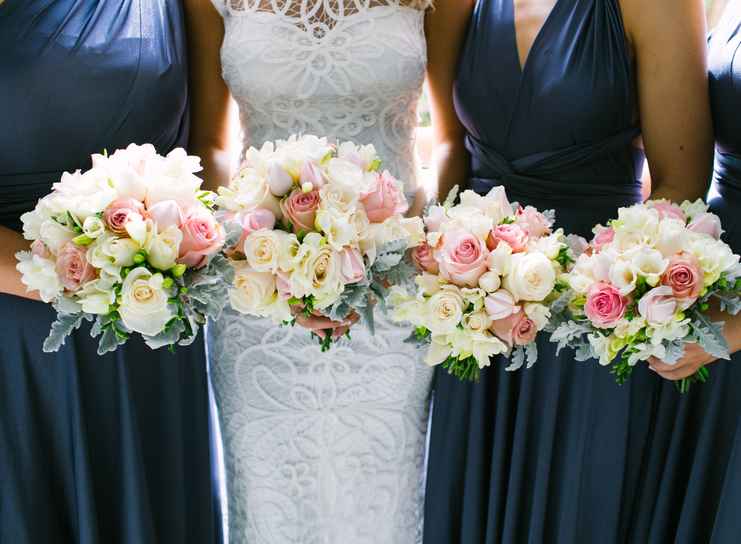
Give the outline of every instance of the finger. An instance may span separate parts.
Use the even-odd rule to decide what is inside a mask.
[[[650,361],[650,367],[654,370],[660,372],[671,372],[683,368],[687,365],[687,361],[681,360],[675,364],[671,365],[657,359]]]
[[[667,380],[672,381],[676,381],[684,379],[692,376],[695,372],[689,369],[683,369],[679,371],[669,372],[657,372],[659,376]]]

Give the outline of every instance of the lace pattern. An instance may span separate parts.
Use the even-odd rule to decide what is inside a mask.
[[[380,318],[373,338],[362,326],[353,331],[353,338],[323,355],[303,330],[275,327],[269,322],[228,312],[208,329],[209,359],[221,424],[227,476],[229,532],[232,544],[412,544],[421,542],[425,434],[432,372],[421,360],[421,353],[403,341],[409,332]],[[240,108],[244,147],[302,132],[374,145],[390,171],[403,180],[410,199],[416,187],[413,137],[426,60],[422,10],[397,0],[229,0],[222,5],[225,29],[222,57],[223,76]]]

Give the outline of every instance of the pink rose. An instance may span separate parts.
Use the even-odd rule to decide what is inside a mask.
[[[534,341],[538,332],[535,323],[527,317],[524,311],[518,311],[506,318],[494,321],[490,327],[492,331],[497,337],[510,346],[519,346],[526,345]]]
[[[593,239],[591,244],[595,251],[598,252],[605,246],[613,242],[615,234],[614,228],[610,227],[599,227]]]
[[[281,270],[278,270],[276,276],[276,284],[278,295],[282,300],[287,300],[291,298],[292,294],[289,274]]]
[[[477,286],[479,277],[487,270],[487,257],[489,253],[483,241],[466,231],[460,229],[444,233],[442,237],[440,249],[433,253],[438,264],[440,273],[442,277],[458,285],[465,285],[471,287]]]
[[[88,261],[86,257],[86,249],[77,245],[72,242],[68,242],[60,249],[56,262],[56,272],[63,286],[69,291],[77,291],[86,283],[94,279],[97,274],[96,270]]]
[[[644,317],[649,324],[654,326],[666,324],[672,319],[677,308],[677,301],[674,297],[672,288],[668,286],[659,286],[645,293],[638,304],[638,310],[641,316]]]
[[[522,227],[516,224],[503,224],[495,227],[490,233],[487,239],[487,247],[492,251],[497,247],[500,242],[506,242],[511,248],[513,253],[521,252],[526,249],[528,241],[528,234]]]
[[[48,248],[43,241],[36,239],[31,245],[31,250],[32,254],[43,258],[47,259],[51,257],[51,253]]]
[[[408,209],[408,205],[405,197],[399,186],[398,182],[387,170],[380,174],[375,174],[370,190],[362,195],[361,201],[364,206],[368,218],[371,223],[381,223],[393,215],[405,213]]]
[[[651,208],[657,210],[661,219],[676,219],[685,224],[686,217],[681,207],[668,201],[656,201],[651,204]]]
[[[411,254],[412,261],[419,270],[433,274],[439,274],[439,267],[434,257],[432,248],[424,241],[422,244],[412,249]]]
[[[119,198],[110,203],[104,211],[103,215],[103,219],[109,230],[118,235],[127,235],[126,226],[129,221],[136,219],[142,219],[146,213],[143,203],[133,198]]]
[[[703,275],[700,264],[695,256],[684,252],[674,256],[669,261],[667,268],[662,277],[662,284],[671,288],[675,297],[681,299],[688,299],[694,301],[699,295],[703,286]]]
[[[587,294],[587,301],[584,309],[587,316],[594,325],[599,328],[608,328],[614,325],[624,316],[629,300],[621,294],[617,288],[606,282],[599,282],[591,286]]]
[[[719,218],[714,214],[705,212],[699,215],[694,218],[687,228],[691,231],[696,233],[709,235],[716,239],[720,239],[722,233],[721,222]]]
[[[324,178],[321,170],[315,163],[308,161],[302,165],[300,172],[300,180],[301,184],[307,183],[311,183],[314,188],[321,188],[324,184]]]
[[[222,248],[225,236],[221,226],[210,213],[195,213],[185,220],[180,229],[183,235],[183,239],[179,248],[180,252],[178,262],[187,266],[197,268],[203,267],[207,263],[208,257],[216,253]]]
[[[164,200],[152,205],[148,210],[149,217],[153,219],[157,225],[159,233],[172,226],[180,227],[183,221],[183,214],[179,205],[173,200]]]
[[[531,206],[527,206],[524,208],[519,208],[516,213],[516,224],[520,226],[530,237],[539,238],[551,232],[551,222],[540,212],[535,208]]]
[[[345,248],[340,254],[341,270],[342,278],[346,284],[358,283],[366,277],[365,268],[362,255],[357,248]]]
[[[302,192],[300,189],[296,189],[285,199],[280,204],[283,215],[291,222],[294,233],[298,233],[302,231],[306,232],[315,230],[314,224],[317,210],[321,199],[317,188],[307,193]]]
[[[513,314],[519,312],[520,308],[515,303],[513,296],[507,291],[503,289],[499,289],[499,290],[485,298],[485,308],[488,315],[495,321],[505,319],[509,317]]]

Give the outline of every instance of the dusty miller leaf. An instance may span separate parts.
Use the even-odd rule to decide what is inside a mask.
[[[591,326],[586,324],[581,324],[574,321],[567,321],[562,323],[551,333],[550,340],[552,342],[557,343],[556,356],[563,349],[568,346],[576,348],[583,344],[584,339],[579,338],[593,331]]]
[[[693,334],[701,348],[714,357],[718,359],[730,360],[729,347],[722,333],[724,322],[714,323],[705,315],[700,312],[693,312],[693,323],[692,321]]]
[[[525,350],[524,346],[516,346],[512,351],[509,358],[510,362],[509,366],[505,367],[505,371],[512,372],[520,369],[525,364],[526,356]]]
[[[685,347],[683,341],[674,341],[672,342],[666,342],[664,346],[666,350],[666,353],[662,361],[670,365],[676,364],[684,355],[685,351]]]
[[[64,345],[68,336],[74,331],[80,327],[83,321],[90,318],[82,313],[72,314],[60,313],[52,324],[50,332],[48,336],[45,340],[42,347],[43,351],[47,353],[56,352]]]

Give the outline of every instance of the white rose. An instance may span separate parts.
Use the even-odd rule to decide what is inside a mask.
[[[41,298],[44,302],[51,302],[62,293],[63,288],[55,269],[55,264],[52,260],[43,258],[26,251],[16,253],[16,257],[19,261],[16,268],[21,275],[21,282],[26,286],[28,291],[38,291]]]
[[[445,285],[427,301],[427,328],[434,334],[448,334],[455,331],[463,316],[464,305],[464,301],[459,291],[455,286],[449,285]]]
[[[52,219],[47,219],[41,224],[39,232],[40,238],[53,254],[57,254],[61,247],[70,241],[76,236],[75,232]]]
[[[295,266],[290,279],[292,292],[299,298],[310,295],[315,297],[315,308],[323,309],[329,306],[337,300],[344,288],[341,272],[341,262],[338,256],[318,233],[309,233],[304,239],[295,258]]]
[[[463,319],[463,326],[473,332],[483,333],[488,330],[492,323],[491,317],[484,311],[479,311],[465,315]]]
[[[317,212],[315,222],[317,227],[325,234],[327,241],[331,247],[337,251],[341,251],[344,246],[354,245],[357,239],[356,231],[350,217],[336,209],[322,209]]]
[[[500,277],[498,273],[489,271],[483,274],[479,279],[479,286],[485,291],[489,293],[493,293],[499,289],[501,285],[501,281]]]
[[[282,256],[285,260],[285,255],[289,234],[282,231],[262,229],[251,233],[246,238],[244,244],[244,252],[246,260],[253,269],[258,272],[268,272],[275,273],[280,268]]]
[[[165,326],[174,314],[168,303],[169,296],[167,291],[163,286],[164,277],[158,273],[154,274],[142,266],[130,271],[123,283],[121,294],[121,300],[118,310],[124,323],[130,330],[138,332],[146,336],[155,336],[162,332]]]
[[[657,250],[661,252],[664,257],[670,257],[682,251],[687,243],[688,239],[686,227],[681,221],[674,219],[665,219],[660,222],[655,246]]]
[[[661,276],[668,266],[668,262],[659,251],[646,247],[642,247],[630,253],[631,261],[631,265],[636,274],[644,277],[649,285],[656,286],[660,282]]]
[[[162,232],[151,238],[146,248],[148,261],[155,268],[165,271],[175,266],[179,254],[179,250],[183,237],[182,233],[179,228],[175,226],[171,226]]]
[[[235,273],[233,286],[229,291],[230,304],[237,312],[262,317],[268,317],[270,313],[269,308],[279,299],[276,287],[275,276],[268,272],[259,272],[254,270],[244,261],[233,262]]]
[[[320,209],[334,209],[344,213],[352,214],[356,213],[358,206],[358,200],[359,196],[356,191],[348,190],[340,186],[330,184],[326,184],[319,189],[320,200]]]
[[[504,279],[503,285],[517,300],[541,301],[549,295],[555,286],[556,274],[549,259],[540,253],[521,253],[512,255],[511,259],[512,263],[511,271]]]
[[[346,192],[357,195],[361,193],[366,185],[365,173],[361,167],[347,160],[338,158],[333,158],[328,161],[326,169],[327,175],[330,181],[330,185],[337,187]]]
[[[610,269],[609,275],[609,279],[612,284],[620,290],[621,294],[626,295],[632,292],[635,288],[638,277],[637,273],[631,262],[629,262],[622,260],[616,260]]]
[[[539,331],[543,329],[547,325],[551,315],[550,309],[546,305],[535,303],[526,303],[524,306],[524,311],[527,316],[536,326]]]

